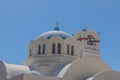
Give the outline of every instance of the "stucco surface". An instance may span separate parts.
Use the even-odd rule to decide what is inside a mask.
[[[120,72],[114,71],[103,71],[105,72],[101,72],[97,74],[96,74],[92,80],[120,80]]]
[[[94,58],[84,58],[80,59],[80,58],[76,60],[75,60],[68,69],[63,77],[63,80],[85,80],[90,77],[91,77],[96,74],[103,71],[111,70],[111,68],[104,62],[98,59]]]

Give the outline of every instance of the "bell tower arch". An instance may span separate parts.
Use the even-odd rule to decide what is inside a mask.
[[[85,31],[80,31],[75,33],[74,36],[77,42],[78,42],[79,52],[81,58],[84,57],[89,57],[100,58],[100,50],[99,52],[100,48],[99,45],[100,47],[100,37],[99,39],[100,35],[99,34],[92,30],[83,30]]]

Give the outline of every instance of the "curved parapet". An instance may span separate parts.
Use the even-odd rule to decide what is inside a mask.
[[[58,76],[59,78],[63,78],[64,75],[68,69],[71,65],[72,64],[68,64],[65,66],[64,67],[59,73]]]
[[[120,80],[120,72],[114,71],[104,71],[106,72],[101,72],[97,74],[93,77],[94,78],[90,80]]]
[[[107,71],[112,69],[105,63],[98,59],[94,58],[84,58],[80,59],[80,58],[76,60],[68,67],[68,68],[65,72],[63,78],[63,80],[85,80],[93,76],[97,73],[101,72],[102,71]]]
[[[43,75],[39,72],[32,70],[33,71],[29,71],[23,74],[29,74],[41,76]]]
[[[7,72],[7,78],[10,78],[21,74],[29,71],[29,67],[25,66],[16,65],[10,64],[5,64]]]
[[[29,68],[30,67],[17,65],[9,64],[8,64],[2,61],[0,61],[0,80],[5,80],[5,79],[14,77],[23,73],[25,73],[29,71],[30,71]]]

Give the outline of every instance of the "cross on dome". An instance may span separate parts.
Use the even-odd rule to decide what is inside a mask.
[[[58,27],[59,26],[59,22],[55,22],[56,27]]]
[[[54,30],[60,31],[60,28],[57,26],[59,26],[59,22],[55,22],[56,28],[55,26]]]

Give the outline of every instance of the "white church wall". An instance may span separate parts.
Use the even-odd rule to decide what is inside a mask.
[[[54,77],[44,76],[40,76],[28,74],[24,74],[23,80],[63,80],[60,78]]]
[[[97,73],[95,76],[94,75],[92,80],[120,80],[120,72],[114,71],[105,71],[103,72]]]
[[[90,77],[91,77],[97,73],[101,72],[102,71],[108,71],[112,69],[107,65],[107,64],[102,61],[98,59],[92,58],[79,58],[73,62],[70,66],[66,72],[63,77],[63,80],[85,80]]]
[[[24,74],[22,74],[17,76],[7,79],[8,80],[23,80]]]

